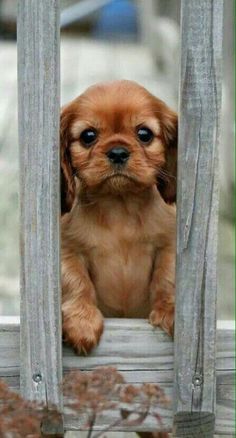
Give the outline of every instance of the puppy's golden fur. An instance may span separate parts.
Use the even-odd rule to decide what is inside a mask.
[[[103,317],[148,317],[153,326],[160,326],[169,333],[173,331],[175,268],[175,206],[167,203],[173,202],[175,198],[176,148],[177,134],[177,115],[161,101],[137,84],[129,81],[117,81],[91,87],[85,93],[63,108],[61,118],[62,209],[68,212],[62,216],[62,292],[63,332],[66,340],[79,352],[87,352],[98,343],[103,330]],[[108,159],[109,152],[117,147],[124,148],[128,155],[127,161],[121,165],[115,164]],[[83,142],[83,132],[89,129],[97,134],[93,143],[89,145]],[[150,142],[142,142],[139,137],[140,128],[148,129],[152,134]]]

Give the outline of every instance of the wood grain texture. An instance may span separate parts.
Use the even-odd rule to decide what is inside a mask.
[[[60,274],[59,251],[59,140],[59,111],[60,105],[59,92],[60,88],[59,75],[59,49],[60,45],[59,30],[59,2],[55,0],[19,0],[18,5],[18,100],[20,163],[20,245],[21,267],[21,391],[26,398],[38,400],[48,404],[53,403],[62,409],[62,400],[59,389],[62,374],[61,357]]]
[[[92,370],[97,366],[114,366],[121,371],[125,378],[127,383],[138,384],[145,382],[159,383],[172,401],[173,395],[173,343],[169,337],[159,329],[154,329],[144,320],[106,319],[105,328],[100,344],[88,357],[77,357],[69,347],[63,347],[63,372],[67,373],[72,370],[80,369],[86,371]],[[234,390],[235,358],[234,340],[235,335],[233,322],[220,323],[217,332],[216,367],[216,402],[216,433],[233,436],[234,431],[234,406],[235,394]],[[4,378],[11,387],[18,390],[19,386],[20,355],[19,348],[19,322],[14,321],[10,325],[8,320],[0,317],[0,377]],[[84,427],[84,414],[79,418],[65,414],[65,430],[78,430]],[[113,422],[117,417],[117,410],[113,410],[98,418],[96,429],[100,430]],[[160,410],[166,430],[171,430],[173,419],[172,403],[168,408]],[[152,430],[156,428],[156,423],[150,419],[144,425],[139,426],[139,430]],[[120,427],[119,431],[125,429]]]
[[[181,53],[181,72],[178,170],[177,255],[177,277],[175,339],[175,432],[178,437],[186,436],[197,437],[201,436],[212,437],[214,429],[215,393],[215,347],[216,293],[217,289],[216,278],[218,191],[218,151],[221,96],[222,25],[223,17],[223,0],[182,0],[181,13],[182,44]]]

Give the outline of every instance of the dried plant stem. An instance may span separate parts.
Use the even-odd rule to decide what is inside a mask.
[[[87,438],[91,438],[92,437],[93,429],[94,425],[96,421],[96,414],[95,411],[91,417],[89,424],[89,429],[88,433]]]
[[[104,433],[109,431],[114,427],[119,426],[123,424],[123,420],[121,419],[117,419],[116,421],[112,423],[102,430],[94,434],[93,438],[97,438],[101,437]]]
[[[140,417],[138,419],[129,421],[126,419],[118,419],[99,432],[94,434],[93,437],[94,438],[100,438],[104,433],[109,431],[115,427],[118,426],[124,426],[124,425],[128,426],[135,425],[137,421],[139,425],[141,423],[147,418],[150,412],[149,411],[150,406],[149,405],[146,411],[142,413],[135,411],[130,411],[130,415],[135,414],[136,414]]]

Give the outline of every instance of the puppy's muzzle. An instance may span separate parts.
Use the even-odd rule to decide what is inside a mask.
[[[115,147],[111,149],[106,153],[106,154],[110,162],[115,165],[119,165],[121,166],[125,164],[129,158],[130,154],[130,153],[126,148],[122,147]]]

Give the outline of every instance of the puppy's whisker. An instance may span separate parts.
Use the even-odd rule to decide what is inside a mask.
[[[166,177],[166,178],[170,179],[170,178],[174,180],[176,180],[176,177],[172,174],[166,170],[164,169],[160,169],[160,176]]]
[[[163,173],[159,171],[158,174],[158,178],[163,180],[164,181],[168,182],[169,178],[169,176],[164,173]]]

